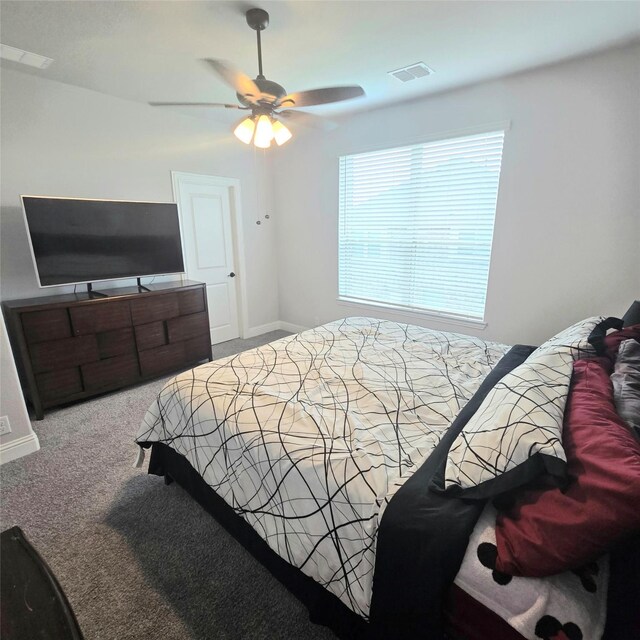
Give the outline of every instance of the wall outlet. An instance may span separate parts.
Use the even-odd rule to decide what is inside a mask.
[[[0,418],[0,435],[11,433],[11,429],[9,420],[8,416],[3,416],[1,417]]]

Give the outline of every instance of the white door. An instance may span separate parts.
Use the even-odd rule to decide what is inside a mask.
[[[234,231],[232,187],[224,185],[224,179],[193,174],[173,173],[174,193],[180,214],[185,255],[185,268],[188,279],[206,283],[211,340],[214,344],[240,337],[236,267],[234,252]]]

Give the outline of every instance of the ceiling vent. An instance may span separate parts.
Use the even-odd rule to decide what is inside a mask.
[[[432,69],[422,62],[419,62],[388,72],[388,74],[403,82],[406,82],[420,78],[426,77],[434,73]]]
[[[53,62],[53,59],[7,45],[0,44],[0,58],[28,65],[36,68],[45,69]]]

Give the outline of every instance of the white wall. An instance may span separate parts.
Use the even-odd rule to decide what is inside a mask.
[[[11,428],[11,432],[0,436],[0,464],[10,461],[39,449],[39,441],[32,429],[21,390],[18,376],[6,330],[4,319],[0,316],[0,416],[8,418]]]
[[[352,117],[333,133],[301,135],[299,130],[292,142],[270,154],[274,208],[270,219],[257,227],[256,178],[268,204],[270,181],[256,174],[252,150],[237,143],[225,125],[184,116],[13,71],[2,70],[2,156],[1,282],[3,299],[50,293],[37,288],[19,205],[19,193],[134,199],[172,199],[170,170],[238,177],[242,182],[250,328],[280,320],[305,327],[346,315],[367,314],[395,318],[444,329],[459,330],[507,342],[537,342],[576,319],[595,313],[620,314],[640,292],[640,272],[637,262],[640,240],[640,46],[636,45]],[[512,124],[506,137],[484,331],[337,303],[337,156],[376,146],[393,146],[438,134],[507,120]]]
[[[1,292],[3,300],[58,293],[68,289],[38,289],[19,202],[19,194],[172,201],[171,170],[239,178],[241,183],[247,273],[243,275],[248,297],[248,324],[250,328],[278,321],[277,266],[275,251],[275,225],[264,222],[259,226],[254,223],[257,217],[256,178],[260,178],[260,197],[268,203],[270,183],[258,174],[261,166],[255,164],[252,150],[238,143],[230,133],[228,125],[190,117],[10,70],[2,69],[1,159],[2,163],[1,207]]]
[[[37,287],[19,202],[20,193],[103,198],[172,200],[170,170],[234,177],[241,179],[250,328],[281,321],[305,327],[348,315],[374,315],[450,330],[459,330],[510,343],[536,343],[577,319],[599,313],[618,315],[640,294],[640,48],[636,45],[348,118],[334,133],[300,135],[270,156],[269,176],[259,174],[252,150],[236,142],[226,125],[192,118],[9,70],[2,70],[1,169],[1,298],[9,299],[54,293]],[[432,320],[337,303],[337,260],[338,156],[378,146],[395,146],[439,134],[507,120],[511,122],[505,145],[484,330],[439,323]],[[32,433],[19,395],[9,347],[2,344],[0,415],[10,415],[14,434],[0,439],[0,448]],[[262,217],[273,203],[270,222]],[[266,205],[259,211],[258,198]]]
[[[352,117],[330,134],[312,134],[281,149],[274,163],[274,197],[278,227],[280,319],[306,327],[349,315],[372,315],[477,335],[509,343],[537,343],[576,320],[595,314],[621,315],[640,292],[640,46],[636,45],[552,66]],[[337,302],[337,275],[338,156],[384,146],[393,147],[438,134],[508,120],[512,123],[505,141],[484,331]]]

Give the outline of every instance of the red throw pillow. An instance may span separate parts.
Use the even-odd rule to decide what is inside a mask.
[[[606,351],[606,356],[610,358],[612,362],[615,362],[620,344],[625,340],[634,339],[640,342],[640,324],[636,324],[611,333],[604,337],[604,348]]]
[[[640,446],[615,410],[612,387],[608,373],[609,364],[605,357],[575,361],[571,388],[564,419],[563,444],[567,458],[567,472],[571,479],[564,492],[556,488],[528,492],[508,511],[498,515],[496,524],[497,558],[495,570],[513,575],[530,576],[546,576],[579,567],[603,554],[613,544],[627,535],[640,530]]]

